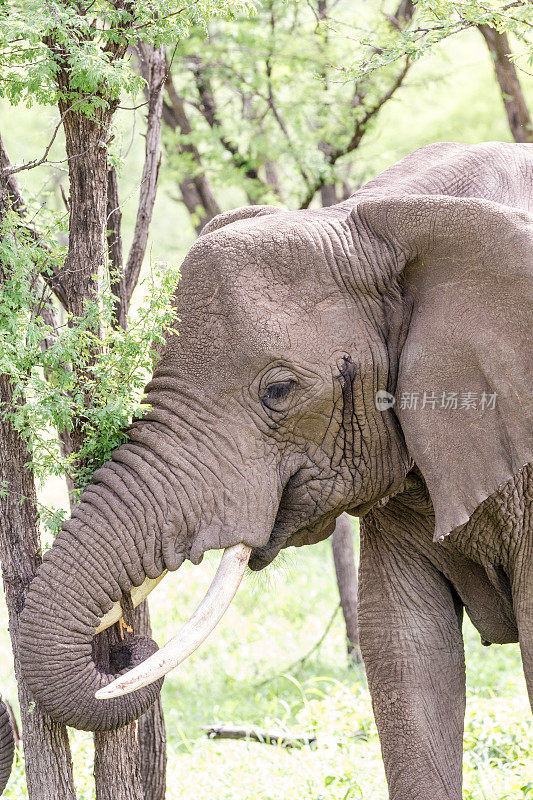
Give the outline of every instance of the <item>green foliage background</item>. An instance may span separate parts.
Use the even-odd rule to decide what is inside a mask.
[[[384,800],[387,791],[363,671],[347,667],[340,616],[322,647],[302,667],[285,674],[286,667],[319,638],[337,602],[331,555],[327,542],[283,555],[265,574],[248,577],[217,634],[184,666],[167,678],[163,692],[169,741],[169,800],[192,797],[202,800],[216,796],[224,800],[338,800],[349,798]],[[362,182],[416,148],[430,142],[452,140],[468,142],[511,139],[486,48],[477,30],[469,29],[434,46],[432,53],[416,63],[397,97],[383,109],[373,129],[354,157],[353,172]],[[531,800],[533,796],[533,733],[517,646],[484,648],[467,622],[468,705],[465,738],[465,799],[470,800]],[[147,278],[156,262],[179,264],[194,237],[188,214],[176,201],[176,168],[164,162],[144,271]],[[165,641],[189,613],[212,575],[215,557],[208,557],[200,567],[185,566],[155,590],[151,604],[156,639]],[[24,163],[44,151],[58,118],[50,107],[10,107],[5,99],[0,105],[0,128],[13,163]],[[118,112],[113,150],[121,166],[120,184],[126,248],[132,233],[144,142],[132,132],[143,129],[142,109]],[[279,724],[318,733],[319,749],[290,752],[255,744],[207,741],[201,728],[216,722]],[[18,175],[25,195],[63,217],[55,173],[44,167]],[[78,732],[72,734],[79,799],[93,798],[91,738]],[[0,604],[0,660],[3,692],[15,704],[16,694],[4,604]],[[215,179],[227,209],[246,202],[242,183],[231,181],[222,169]],[[64,485],[55,477],[42,488],[40,499],[45,505],[60,506],[65,502]],[[24,798],[23,765],[19,760],[5,797]],[[525,72],[519,74],[529,102],[533,108],[533,79]],[[49,157],[57,160],[62,157],[61,131]],[[294,81],[287,89],[297,102],[304,86]],[[143,307],[146,285],[135,295],[134,310]],[[255,686],[269,676],[279,676],[262,687]],[[127,393],[119,393],[118,402],[127,406]],[[58,220],[58,242],[66,243]],[[126,97],[122,104],[129,107],[136,104]]]

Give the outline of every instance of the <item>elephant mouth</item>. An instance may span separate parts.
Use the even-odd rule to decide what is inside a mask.
[[[331,536],[334,530],[337,517],[346,510],[353,516],[361,516],[373,506],[373,502],[355,505],[345,503],[340,506],[323,510],[331,501],[332,491],[330,486],[323,497],[318,499],[315,505],[310,507],[308,494],[309,482],[314,478],[305,467],[299,467],[289,478],[282,492],[276,518],[268,540],[264,545],[252,548],[248,567],[253,571],[260,571],[270,564],[283,548],[315,544]]]
[[[284,526],[274,526],[272,532],[266,545],[252,549],[248,567],[253,571],[260,571],[270,564],[283,548],[293,546],[297,547],[314,544],[327,538],[333,533],[335,526],[336,512],[333,518],[331,513],[312,522],[297,528],[289,533]]]

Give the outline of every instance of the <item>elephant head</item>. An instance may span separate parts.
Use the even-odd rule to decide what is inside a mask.
[[[527,326],[520,312],[531,255],[531,217],[523,211],[531,204],[532,148],[508,145],[477,146],[441,145],[422,149],[376,179],[344,203],[326,209],[291,212],[262,206],[222,215],[212,223],[187,254],[176,302],[180,334],[170,336],[145,395],[151,409],[129,429],[129,439],[97,473],[45,558],[29,592],[22,617],[20,660],[35,696],[53,717],[83,729],[113,728],[135,719],[153,701],[162,675],[194,649],[230,602],[245,568],[261,569],[285,547],[313,543],[329,535],[340,512],[360,515],[398,490],[415,461],[425,478],[436,510],[436,536],[442,536],[465,521],[476,506],[531,458],[531,435],[516,397],[524,399]],[[195,564],[212,548],[226,550],[211,591],[179,638],[109,686],[115,676],[142,661],[155,645],[133,638],[104,673],[93,662],[93,635],[119,617],[122,597],[138,602],[166,570],[176,570],[186,558]],[[441,393],[497,393],[498,404],[460,415],[439,404]],[[434,392],[438,401],[403,411],[393,397],[405,392]],[[511,367],[505,359],[509,347],[517,355]]]
[[[2,700],[0,695],[0,795],[2,794],[7,784],[10,774],[13,760],[14,750],[14,738],[9,713],[5,704]]]

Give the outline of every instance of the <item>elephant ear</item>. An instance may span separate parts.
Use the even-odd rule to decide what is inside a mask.
[[[378,285],[384,282],[402,296],[402,312],[407,318],[406,336],[399,360],[396,394],[396,411],[409,451],[425,479],[435,511],[435,540],[443,537],[467,521],[478,506],[533,459],[532,403],[533,395],[532,331],[533,217],[525,212],[483,200],[437,196],[408,197],[363,201],[356,210],[362,257],[368,254],[370,238],[372,251],[381,253]]]
[[[217,215],[205,225],[200,234],[202,236],[210,233],[234,222],[253,217],[267,215],[280,212],[283,210],[275,206],[267,205],[253,205],[230,210]]]

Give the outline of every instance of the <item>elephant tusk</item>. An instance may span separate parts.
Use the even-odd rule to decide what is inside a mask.
[[[150,684],[166,674],[193,653],[214,629],[231,603],[242,580],[251,554],[251,548],[242,543],[228,548],[224,552],[214,578],[206,594],[193,614],[176,635],[161,649],[136,667],[96,692],[95,697],[99,699],[107,699],[127,694]]]
[[[159,577],[154,579],[148,578],[138,587],[133,587],[131,591],[131,597],[134,608],[141,604],[164,577],[168,570],[165,570]],[[99,624],[95,629],[96,634],[100,633],[115,624],[122,616],[122,610],[120,602],[115,602],[112,607],[101,619]]]

